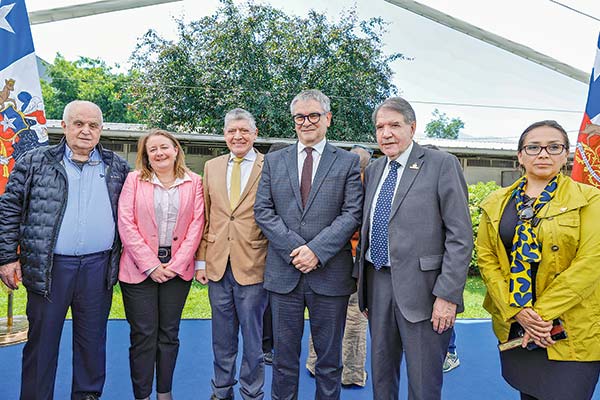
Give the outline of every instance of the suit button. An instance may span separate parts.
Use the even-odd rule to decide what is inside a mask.
[[[231,241],[231,238],[229,237],[226,239],[229,241]]]
[[[304,226],[307,224],[305,222],[301,222],[301,225]]]
[[[233,216],[231,216],[230,219],[232,221],[236,218]]]
[[[174,241],[178,240],[178,237],[173,237],[172,240],[174,240]]]
[[[559,246],[557,245],[553,245],[551,248],[551,250],[555,252],[559,250]]]

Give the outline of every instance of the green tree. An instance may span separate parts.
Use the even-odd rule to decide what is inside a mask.
[[[47,117],[54,119],[61,119],[64,106],[72,100],[78,99],[91,101],[99,105],[103,112],[104,120],[108,122],[140,122],[141,114],[136,112],[132,107],[133,102],[130,88],[131,74],[117,73],[102,60],[82,57],[75,61],[68,61],[58,53],[53,63],[48,66],[48,74],[50,81],[41,81],[43,98]]]
[[[459,133],[462,128],[464,128],[464,122],[459,118],[455,118],[449,119],[446,114],[441,112],[436,108],[433,112],[434,119],[427,124],[425,128],[426,136],[433,138],[458,139]]]
[[[178,20],[178,40],[167,41],[151,30],[140,41],[130,60],[137,74],[134,85],[136,103],[147,111],[147,124],[171,129],[207,133],[221,132],[223,115],[231,108],[242,107],[255,114],[260,134],[272,137],[292,137],[294,133],[288,104],[295,94],[304,89],[317,88],[332,98],[333,123],[328,136],[336,140],[373,140],[370,114],[376,104],[398,91],[391,81],[392,72],[388,63],[405,58],[400,54],[384,55],[381,38],[386,25],[379,17],[360,22],[354,11],[348,11],[336,22],[329,22],[325,15],[310,10],[306,17],[290,16],[268,5],[249,3],[237,7],[232,0],[221,0],[221,6],[215,14],[187,24]]]
[[[468,186],[469,202],[470,216],[471,216],[474,241],[477,237],[481,216],[481,210],[479,207],[482,201],[490,194],[501,187],[494,181],[490,181],[486,183],[480,182]],[[476,248],[474,248],[471,261],[469,268],[469,275],[479,275],[478,261]]]

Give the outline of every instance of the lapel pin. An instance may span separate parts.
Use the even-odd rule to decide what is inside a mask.
[[[410,165],[409,168],[412,169],[418,170],[419,169],[419,165],[418,167],[417,163],[414,163]]]

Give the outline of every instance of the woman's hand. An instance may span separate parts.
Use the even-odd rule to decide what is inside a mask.
[[[173,271],[167,268],[168,264],[161,264],[160,266],[153,271],[150,275],[151,279],[156,282],[159,283],[164,283],[178,275]]]
[[[524,308],[514,317],[520,325],[525,329],[526,334],[524,337],[523,346],[524,348],[531,337],[537,345],[541,347],[546,347],[554,343],[550,337],[550,332],[552,328],[552,321],[544,321],[532,308]],[[546,345],[541,346],[543,343]]]

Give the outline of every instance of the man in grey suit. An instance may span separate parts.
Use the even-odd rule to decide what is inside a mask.
[[[359,156],[339,149],[326,142],[325,136],[332,119],[329,99],[317,89],[300,92],[293,100],[290,107],[298,137],[297,144],[266,155],[254,209],[256,221],[269,241],[264,281],[264,286],[270,293],[273,318],[274,346],[272,399],[298,399],[299,360],[304,323],[304,309],[309,308],[310,327],[317,355],[316,370],[316,399],[340,399],[342,365],[341,353],[346,311],[349,297],[357,288],[352,277],[352,259],[350,238],[360,223],[363,192],[360,176]]]
[[[368,316],[372,341],[371,363],[374,398],[378,400],[398,399],[400,365],[403,352],[406,358],[409,386],[409,400],[441,399],[442,366],[457,312],[463,312],[462,295],[473,246],[466,185],[458,159],[448,153],[423,148],[412,140],[416,127],[415,113],[409,103],[400,97],[386,99],[373,113],[378,145],[385,156],[372,163],[365,172],[365,196],[360,249],[355,272],[358,278],[359,306]]]

